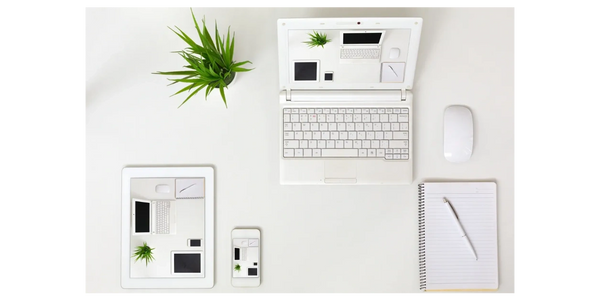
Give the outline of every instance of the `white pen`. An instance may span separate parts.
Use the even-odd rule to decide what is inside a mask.
[[[448,209],[452,214],[454,218],[455,222],[460,232],[460,233],[466,242],[470,249],[476,260],[478,259],[475,251],[471,243],[462,226],[457,215],[449,201],[448,201],[444,196],[443,201],[446,205]]]

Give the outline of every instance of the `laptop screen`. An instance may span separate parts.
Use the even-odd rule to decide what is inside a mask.
[[[343,45],[366,44],[370,44],[375,45],[379,44],[380,40],[381,40],[382,32],[347,32],[343,34]]]
[[[135,201],[135,233],[150,233],[150,203],[148,202]]]

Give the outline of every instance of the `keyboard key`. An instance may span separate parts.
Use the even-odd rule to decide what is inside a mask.
[[[388,122],[389,118],[388,119],[388,114],[380,114],[379,121],[382,122]]]
[[[348,123],[353,121],[353,119],[352,114],[345,114],[344,117],[344,122]]]
[[[390,148],[408,148],[408,141],[406,140],[390,140],[389,143]]]
[[[366,138],[366,133],[364,131],[361,131],[357,132],[357,139],[361,140],[365,140]]]
[[[329,132],[330,134],[330,139],[333,140],[338,140],[339,138],[339,132],[335,131],[331,132]]]
[[[284,149],[284,153],[283,156],[286,157],[294,157],[294,149]]]
[[[292,126],[293,131],[300,131],[301,129],[301,123],[293,123]]]
[[[368,149],[367,154],[368,157],[376,157],[376,150],[374,149]]]
[[[284,131],[292,131],[292,123],[284,123]]]
[[[408,139],[408,132],[393,132],[393,138],[394,140],[399,139]]]
[[[286,108],[283,110],[285,114],[287,114],[291,113],[291,109],[290,108]]]
[[[363,114],[362,117],[362,121],[363,123],[368,122],[370,122],[370,115],[368,114]]]
[[[303,133],[301,132],[294,132],[294,139],[299,140],[301,140],[303,137]]]
[[[382,123],[374,123],[372,124],[373,126],[373,130],[376,131],[381,131],[382,129]]]
[[[299,113],[302,114],[306,114],[307,113],[307,109],[305,108],[300,108],[300,109]]]
[[[380,143],[380,148],[386,149],[389,148],[389,141],[387,140],[381,140]]]
[[[337,131],[337,123],[328,123],[328,130],[331,131]]]
[[[353,141],[351,140],[345,140],[344,143],[344,148],[353,148]]]
[[[300,143],[300,148],[304,149],[307,148],[308,148],[308,141],[306,140],[300,140],[299,143],[300,141],[299,145]]]
[[[402,110],[401,108],[401,113],[404,114],[408,114],[409,113],[409,109],[405,108],[403,108]]]
[[[339,139],[342,140],[347,140],[348,138],[348,132],[342,131],[343,132],[339,132]]]
[[[402,131],[406,131],[410,128],[408,128],[408,123],[400,123],[400,130]]]
[[[399,131],[400,129],[400,123],[391,123],[392,131]]]
[[[375,139],[379,140],[383,140],[384,138],[384,132],[380,131],[376,131],[375,134]]]
[[[404,154],[408,154],[409,153],[409,149],[401,149],[400,153]]]
[[[391,129],[391,124],[389,123],[382,123],[382,130],[385,131],[390,131]]]
[[[291,120],[291,115],[289,114],[284,114],[284,122],[290,122]]]
[[[319,123],[310,123],[310,127],[311,131],[319,131]]]
[[[302,125],[301,127],[302,131],[310,131],[310,123],[301,123]]]
[[[327,144],[325,140],[321,140],[317,141],[317,148],[322,149],[326,148],[327,146]]]
[[[294,149],[295,153],[295,156],[298,157],[302,157],[303,155],[303,149]]]
[[[363,140],[362,143],[362,148],[366,148],[367,149],[371,148],[371,141],[369,140]]]
[[[296,114],[300,113],[299,112],[299,109],[295,108],[293,108],[291,112],[291,113]]]
[[[373,124],[371,123],[363,123],[364,125],[364,130],[366,131],[370,131],[374,130],[373,128]]]
[[[406,160],[410,157],[406,154],[401,154],[400,157],[400,159],[405,160]]]
[[[349,131],[354,131],[355,129],[355,123],[346,123],[346,130]]]
[[[337,123],[337,130],[340,131],[345,131],[346,129],[346,123]]]
[[[377,157],[384,157],[385,155],[385,150],[383,149],[377,149],[377,154],[376,152]]]
[[[349,131],[351,132],[348,132],[348,139],[353,140],[355,140],[357,137],[357,133],[353,131]]]
[[[358,140],[354,140],[353,143],[353,148],[359,149],[362,148],[362,141]]]
[[[344,115],[342,114],[336,114],[335,117],[335,122],[344,122]]]
[[[312,151],[311,149],[307,149],[303,151],[303,155],[304,153],[303,157],[312,157]]]
[[[394,108],[393,111],[394,114],[397,114],[401,113],[401,109],[397,108]]]
[[[315,114],[311,114],[307,115],[309,116],[309,122],[314,123],[312,122],[317,122],[317,115]]]
[[[377,149],[380,148],[380,142],[378,140],[374,140],[372,141],[371,142],[371,148]]]
[[[328,123],[335,122],[335,115],[331,114],[327,114],[326,116],[326,120]]]
[[[322,131],[327,131],[328,129],[328,123],[319,123],[319,130]]]
[[[326,148],[330,149],[335,148],[335,141],[333,140],[327,140],[327,144]]]
[[[392,160],[393,159],[393,155],[391,154],[386,154],[385,157],[386,160]]]
[[[300,116],[300,122],[308,122],[308,115],[306,114],[302,114],[298,115]]]
[[[320,140],[321,138],[321,132],[319,131],[316,131],[312,132],[312,138],[315,140]]]
[[[326,122],[326,115],[324,114],[318,114],[317,117],[317,121],[320,123]]]
[[[284,142],[284,148],[298,148],[299,146],[299,141],[295,140],[287,140],[285,141]]]
[[[308,131],[304,131],[306,132],[303,132],[303,139],[306,140],[311,140],[312,138],[312,132]]]
[[[290,118],[291,122],[299,122],[299,115],[297,114],[292,114]]]
[[[335,143],[335,148],[344,148],[344,141],[342,140],[336,140]]]
[[[312,153],[313,157],[321,157],[321,149],[313,149]]]
[[[399,114],[398,117],[398,122],[408,122],[409,120],[408,114]]]
[[[379,114],[371,114],[370,120],[372,121],[370,122],[379,122]]]
[[[398,115],[396,114],[390,114],[389,117],[389,121],[390,123],[394,122],[398,122]]]
[[[284,140],[293,140],[294,138],[294,133],[292,132],[284,132]]]
[[[315,149],[313,148],[317,148],[317,141],[315,140],[312,140],[308,141],[308,148]]]
[[[321,134],[321,139],[325,140],[329,140],[330,138],[330,133],[327,131],[323,131]]]
[[[357,150],[359,151],[359,157],[367,157],[367,150],[365,149],[361,149]]]
[[[358,131],[363,131],[364,129],[364,123],[354,123],[355,125],[355,130]]]

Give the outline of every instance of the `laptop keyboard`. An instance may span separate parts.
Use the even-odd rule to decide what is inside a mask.
[[[362,107],[358,108],[283,108],[283,158],[367,158],[391,160],[409,160],[409,108],[369,108]]]
[[[156,201],[156,215],[157,219],[156,226],[156,234],[170,234],[170,201]]]
[[[380,55],[380,49],[367,49],[347,48],[343,48],[340,52],[340,58],[343,59],[378,59]]]

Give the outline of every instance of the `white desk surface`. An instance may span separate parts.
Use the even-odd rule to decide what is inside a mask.
[[[214,165],[216,175],[215,286],[211,289],[196,289],[192,292],[419,292],[417,216],[417,184],[425,180],[495,180],[498,185],[499,292],[514,292],[514,10],[510,8],[351,8],[267,8],[193,9],[199,21],[204,16],[212,33],[215,19],[223,33],[229,25],[236,35],[235,60],[252,60],[254,71],[239,74],[234,85],[226,91],[229,107],[225,108],[217,90],[205,101],[203,95],[197,96],[178,109],[185,96],[168,97],[182,87],[175,85],[167,87],[167,76],[150,74],[156,71],[179,70],[183,65],[182,57],[169,52],[184,49],[185,43],[166,27],[177,26],[195,37],[190,11],[186,8],[88,8],[86,14],[86,101],[87,105],[86,206],[86,292],[144,292],[153,290],[124,290],[120,285],[121,169],[126,166]],[[295,17],[351,17],[420,17],[424,20],[414,87],[414,183],[401,186],[283,186],[279,184],[278,145],[278,73],[276,19]],[[230,231],[237,226],[259,227],[262,232],[262,285],[253,289],[233,288],[230,283]],[[470,161],[460,164],[447,163],[442,154],[442,111],[450,104],[468,105],[474,114],[475,128],[474,153]]]

